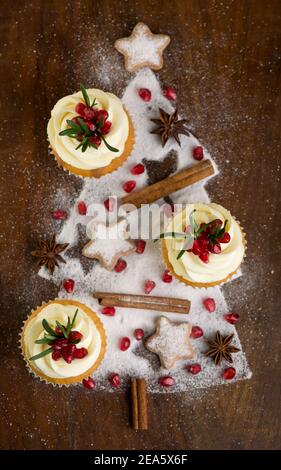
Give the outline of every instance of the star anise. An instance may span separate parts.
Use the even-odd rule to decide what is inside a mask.
[[[159,107],[160,119],[150,119],[158,126],[150,132],[153,134],[157,134],[161,135],[161,140],[163,148],[164,147],[169,138],[174,138],[180,147],[181,145],[179,135],[182,134],[189,136],[191,132],[185,125],[188,121],[185,119],[178,120],[178,113],[177,109],[171,114],[169,114]]]
[[[219,331],[217,331],[214,341],[206,341],[206,342],[210,349],[206,353],[205,351],[205,356],[214,359],[215,365],[219,365],[222,359],[224,359],[228,362],[232,364],[233,360],[230,354],[238,352],[241,350],[230,344],[232,340],[234,335],[233,334],[229,335],[223,337]]]
[[[55,267],[59,265],[59,262],[65,263],[64,258],[59,254],[67,248],[68,244],[62,244],[56,243],[55,235],[49,240],[40,240],[38,249],[31,252],[31,255],[39,258],[37,264],[39,267],[46,266],[50,273],[53,274]]]

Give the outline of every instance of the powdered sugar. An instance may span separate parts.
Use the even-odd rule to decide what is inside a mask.
[[[170,319],[176,321],[188,320],[194,325],[199,325],[203,329],[205,338],[211,338],[218,329],[224,334],[234,333],[234,344],[242,349],[235,328],[224,320],[223,316],[228,310],[221,288],[197,289],[184,285],[175,279],[170,285],[165,283],[160,279],[165,268],[158,243],[148,240],[144,254],[131,253],[127,258],[127,269],[121,273],[108,272],[95,261],[87,274],[84,273],[79,259],[70,257],[67,250],[65,256],[67,263],[56,270],[52,279],[59,286],[65,278],[75,279],[75,292],[70,296],[62,288],[58,296],[68,298],[75,298],[87,304],[99,314],[107,332],[108,346],[104,361],[95,374],[98,386],[103,387],[109,374],[113,372],[119,373],[124,379],[129,376],[143,376],[147,378],[149,389],[153,391],[163,391],[158,385],[158,379],[165,371],[160,367],[158,357],[145,349],[142,342],[135,340],[133,333],[136,328],[143,328],[147,337],[155,331],[155,319],[161,314],[157,312],[117,308],[115,317],[107,317],[101,314],[98,302],[90,294],[98,290],[128,293],[143,293],[143,284],[147,278],[154,280],[157,284],[152,294],[184,298],[191,300],[191,310],[189,315],[165,314]],[[133,119],[136,135],[134,151],[126,163],[116,172],[99,179],[85,179],[84,186],[79,198],[89,205],[94,202],[101,203],[111,195],[123,196],[122,182],[131,179],[130,168],[141,161],[144,157],[161,161],[170,150],[178,151],[178,170],[195,163],[192,157],[192,149],[200,143],[194,136],[189,137],[181,136],[181,149],[170,139],[164,149],[160,145],[158,136],[150,134],[152,124],[149,119],[157,117],[159,105],[171,113],[172,105],[162,94],[160,85],[155,76],[149,69],[142,69],[129,84],[123,96],[123,101]],[[212,361],[203,356],[206,346],[203,338],[191,340],[198,353],[193,360],[202,364],[202,372],[196,376],[187,373],[183,367],[187,361],[179,361],[171,373],[176,382],[175,387],[169,390],[188,390],[190,395],[195,390],[223,383],[221,376],[224,365],[215,367]],[[86,224],[91,218],[91,212],[84,216],[79,215],[75,205],[62,229],[57,241],[70,243],[70,249],[77,243],[78,223]],[[173,194],[172,198],[175,203],[209,202],[208,195],[204,188],[204,183],[197,184]],[[234,363],[237,373],[234,381],[249,377],[250,373],[244,352],[235,353]],[[208,313],[203,307],[202,302],[205,297],[213,297],[216,301],[216,312]],[[152,102],[146,103],[139,98],[137,91],[140,87],[149,88],[152,94]],[[131,340],[131,346],[125,353],[119,350],[118,345],[120,337],[128,336]],[[135,177],[138,189],[146,185],[147,172]],[[49,278],[45,271],[41,269],[40,274]],[[206,149],[204,149],[205,156],[211,158]]]

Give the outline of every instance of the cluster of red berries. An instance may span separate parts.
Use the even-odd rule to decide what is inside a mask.
[[[80,125],[79,119],[81,119],[90,131],[93,134],[89,136],[90,143],[97,147],[101,144],[102,140],[100,134],[105,135],[109,133],[112,123],[108,119],[109,116],[107,111],[104,109],[95,110],[94,108],[86,105],[85,103],[79,102],[75,107],[75,111],[78,115],[71,120],[78,125]],[[76,137],[78,141],[83,141],[84,134],[80,133]]]
[[[229,233],[225,231],[225,227],[226,223],[222,228],[223,223],[220,219],[216,219],[207,224],[205,223],[200,223],[200,233],[196,237],[193,243],[192,249],[187,250],[200,257],[199,258],[205,263],[209,263],[209,253],[217,254],[221,254],[221,244],[225,244],[230,242],[231,238]]]
[[[69,364],[75,359],[81,359],[88,355],[88,351],[85,347],[79,348],[75,345],[80,342],[83,336],[79,331],[74,330],[69,333],[68,338],[64,337],[59,327],[56,327],[55,331],[57,335],[61,335],[53,342],[52,342],[51,346],[53,350],[52,355],[52,359],[56,361],[62,358]]]

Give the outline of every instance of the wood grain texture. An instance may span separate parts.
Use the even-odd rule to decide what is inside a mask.
[[[280,245],[280,137],[281,100],[280,95],[281,20],[279,0],[252,0],[216,1],[212,0],[98,1],[40,1],[2,0],[0,25],[1,37],[1,100],[1,239],[1,353],[0,446],[4,449],[241,449],[280,449],[280,332],[281,328],[280,299],[281,250]],[[50,111],[57,99],[75,90],[79,81],[121,93],[130,77],[123,67],[123,59],[113,48],[115,39],[128,35],[138,21],[145,21],[153,31],[171,35],[172,40],[164,55],[164,68],[160,72],[161,83],[176,85],[179,99],[179,111],[187,116],[193,129],[210,151],[220,167],[220,174],[210,182],[208,187],[213,201],[221,203],[237,216],[248,234],[248,254],[242,277],[224,287],[230,308],[240,313],[242,320],[237,327],[253,373],[251,380],[208,390],[192,402],[187,395],[151,395],[149,402],[149,431],[137,433],[131,429],[129,393],[89,393],[78,386],[67,390],[45,385],[31,378],[24,366],[17,344],[21,323],[31,309],[55,296],[58,288],[38,277],[29,252],[38,237],[58,231],[58,225],[51,221],[50,214],[56,204],[68,208],[81,187],[81,181],[59,169],[47,152],[46,125]],[[59,188],[62,201],[53,198]]]

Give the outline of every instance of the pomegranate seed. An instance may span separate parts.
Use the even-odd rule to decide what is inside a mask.
[[[234,313],[230,313],[225,315],[224,316],[225,320],[231,324],[233,324],[233,325],[237,323],[240,319],[240,318],[239,314]]]
[[[202,249],[203,248],[200,240],[196,239],[197,240],[194,240],[192,248],[192,252],[194,255],[198,255],[198,256],[203,252],[206,250]]]
[[[99,145],[100,147],[101,142],[101,138],[98,136],[91,136],[90,135],[89,140],[93,145],[98,147]]]
[[[144,251],[146,246],[146,242],[145,241],[140,239],[135,242],[136,249],[136,253],[138,254],[142,254]]]
[[[159,384],[164,387],[170,387],[174,385],[175,381],[171,376],[164,376],[159,378]]]
[[[211,253],[218,254],[222,253],[221,252],[221,248],[220,243],[214,243],[216,244],[212,244],[210,247],[210,249]]]
[[[70,279],[68,279],[64,281],[63,286],[67,293],[71,293],[73,292],[75,283],[74,280]]]
[[[108,306],[106,307],[105,307],[101,309],[101,313],[108,316],[114,316],[116,312],[115,307],[112,307]]]
[[[163,93],[166,98],[170,100],[175,101],[177,99],[177,95],[175,89],[172,87],[166,87],[163,89]]]
[[[156,284],[154,281],[150,280],[146,280],[144,284],[144,290],[145,294],[148,294],[155,288]]]
[[[70,332],[68,338],[69,341],[73,341],[80,340],[82,339],[83,335],[81,332],[74,330]]]
[[[113,373],[108,377],[109,381],[114,388],[119,388],[121,384],[121,379],[119,375],[120,374],[114,373]]]
[[[130,172],[134,175],[139,175],[143,173],[144,173],[145,169],[144,165],[140,163],[131,168]]]
[[[229,243],[231,239],[231,237],[229,233],[227,232],[226,232],[222,235],[223,236],[219,238],[219,242],[222,243]]]
[[[100,121],[102,117],[104,121],[104,122],[108,119],[109,115],[107,111],[105,109],[101,109],[97,111],[97,121]]]
[[[81,215],[86,215],[87,213],[87,207],[85,203],[86,202],[80,201],[78,204],[78,213]]]
[[[62,356],[62,354],[60,350],[54,350],[52,353],[52,358],[54,361],[58,361]]]
[[[75,107],[75,112],[81,116],[83,117],[84,115],[84,111],[86,107],[86,105],[85,104],[80,102],[81,103],[78,103]]]
[[[236,374],[236,371],[234,367],[229,367],[224,370],[222,375],[223,379],[228,380],[230,380],[234,378]]]
[[[73,355],[76,348],[77,347],[73,344],[68,344],[67,346],[62,349],[62,356],[66,363],[67,362],[69,364],[71,363],[73,359]]]
[[[193,157],[194,159],[199,161],[203,159],[204,158],[204,154],[203,149],[201,146],[196,146],[198,147],[193,148]]]
[[[143,101],[148,102],[151,100],[151,91],[149,89],[145,88],[140,88],[138,92],[138,93],[140,97]]]
[[[65,220],[67,217],[67,212],[63,210],[58,209],[58,210],[53,211],[52,214],[53,219],[58,220]]]
[[[214,299],[212,298],[208,298],[204,299],[203,303],[205,307],[210,313],[214,312],[216,308],[216,304]]]
[[[120,258],[117,262],[117,263],[114,268],[115,272],[119,273],[123,271],[127,266],[127,262],[125,260],[121,259]]]
[[[94,131],[96,130],[96,125],[91,121],[85,121],[85,123],[89,130]]]
[[[62,339],[55,340],[55,341],[52,345],[52,349],[55,350],[60,350],[64,348],[68,345],[68,340],[64,338],[60,338]]]
[[[81,359],[87,356],[88,354],[88,350],[86,348],[82,347],[83,348],[76,348],[73,353],[73,357],[76,359]]]
[[[203,262],[207,264],[209,261],[209,253],[208,251],[204,251],[200,253],[199,257],[201,260]]]
[[[109,198],[105,200],[104,203],[105,208],[110,212],[113,212],[114,211],[115,203],[115,199],[113,198]]]
[[[201,372],[202,369],[200,364],[198,363],[194,363],[196,364],[187,365],[186,368],[187,372],[191,373],[191,374],[195,375]]]
[[[162,281],[166,283],[171,283],[173,280],[173,278],[169,271],[169,270],[166,269],[163,274],[162,277]]]
[[[122,351],[126,351],[130,346],[131,341],[130,340],[128,337],[124,337],[120,340],[119,349]]]
[[[197,326],[193,326],[192,329],[190,336],[192,339],[196,339],[203,336],[204,333],[201,327]]]
[[[132,180],[130,180],[126,182],[123,185],[123,189],[126,193],[130,193],[131,192],[135,189],[136,185],[136,181]]]
[[[84,387],[88,389],[92,389],[94,388],[96,384],[94,380],[90,377],[86,378],[88,379],[83,379],[83,381],[82,382]]]
[[[144,330],[142,329],[135,329],[134,331],[134,335],[135,337],[138,341],[142,339],[144,336]]]
[[[61,330],[57,325],[55,328],[55,332],[58,334],[62,334]]]
[[[100,130],[102,134],[108,134],[112,125],[113,124],[109,121],[105,121],[104,125],[102,126]]]
[[[86,106],[83,111],[85,119],[89,121],[93,120],[96,116],[96,112],[93,108]]]

